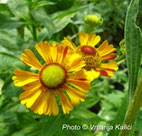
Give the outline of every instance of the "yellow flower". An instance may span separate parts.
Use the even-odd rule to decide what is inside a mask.
[[[118,70],[118,65],[115,61],[111,61],[107,62],[106,61],[113,59],[117,57],[117,54],[113,52],[117,51],[116,50],[113,45],[109,45],[108,41],[104,41],[98,48],[93,46],[98,44],[101,38],[98,36],[92,33],[89,34],[85,33],[79,33],[80,46],[76,47],[74,43],[68,38],[66,36],[62,42],[64,45],[68,46],[73,49],[78,53],[82,55],[84,62],[85,60],[86,65],[84,68],[88,78],[91,81],[97,78],[100,74],[107,77],[111,77],[113,76],[113,72]]]
[[[17,69],[14,73],[15,73],[15,76],[13,76],[14,84],[19,87],[24,86],[24,90],[26,90],[20,95],[21,103],[22,104],[26,104],[26,107],[31,109],[36,113],[40,114],[57,115],[59,112],[59,108],[56,99],[57,96],[59,96],[64,114],[66,114],[73,109],[73,105],[76,105],[80,103],[80,101],[84,101],[86,96],[85,93],[89,91],[89,84],[87,79],[82,68],[85,64],[80,55],[71,51],[67,47],[60,45],[60,46],[56,43],[54,43],[52,47],[48,42],[40,42],[40,43],[36,45],[36,49],[43,59],[44,59],[45,63],[44,65],[41,64],[36,57],[32,51],[28,49],[25,49],[24,53],[22,53],[20,60],[27,65],[32,67],[38,70],[38,72],[36,73],[29,72]]]

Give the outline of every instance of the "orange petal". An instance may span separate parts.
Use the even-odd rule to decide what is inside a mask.
[[[14,80],[15,87],[16,86],[23,86],[32,82],[39,80],[39,75],[35,73],[27,72],[28,71],[18,70],[18,69],[14,71],[14,72],[16,76],[14,76],[13,75],[12,80]]]
[[[88,92],[90,88],[89,82],[85,80],[77,80],[69,79],[68,82],[75,87],[80,90],[84,92]]]
[[[118,64],[114,61],[110,61],[112,62],[101,64],[100,67],[102,68],[109,71],[117,71],[118,69]]]
[[[62,107],[64,114],[68,114],[73,108],[73,107],[71,103],[65,94],[61,91],[59,91],[59,94],[61,102]]]
[[[36,68],[34,69],[41,70],[42,69],[42,65],[41,64],[36,57],[32,51],[28,49],[25,49],[23,54],[22,52],[21,58],[20,58],[22,62],[30,66]]]
[[[101,56],[102,57],[107,55],[116,51],[116,47],[115,49],[113,45],[108,45],[108,42],[106,41],[104,41],[99,47],[98,49],[100,57]]]
[[[46,115],[47,113],[50,117],[51,114],[56,115],[59,113],[59,108],[57,104],[56,98],[55,97],[54,92],[50,91],[50,93],[47,104],[49,104],[47,106]]]
[[[42,89],[41,91],[38,87],[38,89],[31,90],[23,92],[20,96],[21,102],[21,104],[26,104],[26,107],[29,108],[31,107],[40,95],[42,91]]]
[[[24,90],[29,90],[34,89],[38,87],[41,87],[42,85],[39,80],[32,82],[28,84],[24,85]]]
[[[51,45],[47,42],[41,42],[38,44],[36,44],[36,49],[38,52],[42,57],[45,61],[46,62],[48,63],[51,62],[50,57],[50,49]]]
[[[60,64],[62,64],[64,60],[67,56],[68,51],[68,47],[66,46],[62,46],[61,44],[58,48],[57,53],[57,62]]]
[[[66,46],[70,47],[71,49],[75,49],[76,48],[75,44],[68,38],[66,36],[62,42],[62,44],[64,44]]]
[[[111,71],[98,69],[96,70],[99,71],[102,76],[108,77],[112,77],[113,76],[113,72]]]
[[[77,89],[69,87],[70,86],[65,86],[64,89],[67,93],[70,98],[71,101],[73,105],[77,105],[81,102],[79,101],[84,101],[85,97],[86,97],[84,92],[81,91]]]
[[[101,60],[104,61],[115,59],[118,55],[116,53],[112,53],[108,55],[102,57]]]

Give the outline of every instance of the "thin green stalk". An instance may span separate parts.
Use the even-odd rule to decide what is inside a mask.
[[[114,61],[118,62],[125,59],[126,57],[126,55],[122,55],[120,56]]]
[[[126,114],[124,122],[124,125],[131,125],[133,126],[134,124],[140,109],[140,108],[142,104],[142,76],[138,84],[134,95],[133,98],[129,104]],[[124,130],[121,130],[119,136],[129,136],[129,134],[131,130],[126,129],[122,129]]]
[[[36,28],[33,24],[32,26],[32,32],[33,38],[36,42],[37,39],[37,35]]]

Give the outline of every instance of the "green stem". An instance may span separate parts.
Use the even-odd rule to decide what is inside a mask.
[[[36,28],[33,24],[32,26],[32,32],[33,38],[36,42],[37,39],[37,35]]]
[[[126,114],[124,122],[124,125],[131,125],[133,126],[135,122],[137,116],[139,112],[140,108],[142,104],[142,76],[138,84],[134,95],[133,98],[129,104]],[[122,129],[124,130],[121,130],[119,136],[129,136],[129,134],[131,130],[126,129]]]
[[[120,56],[114,61],[118,62],[125,59],[126,57],[126,55],[122,55]]]

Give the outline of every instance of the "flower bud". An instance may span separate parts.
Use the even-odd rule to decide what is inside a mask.
[[[103,22],[103,18],[96,15],[86,15],[84,18],[84,22],[89,25],[92,26],[97,26],[102,24]]]
[[[121,53],[124,55],[126,55],[125,42],[124,38],[119,44]]]

